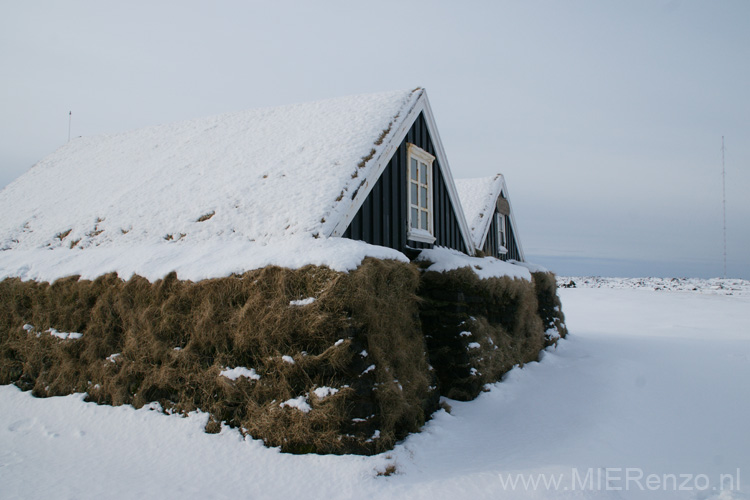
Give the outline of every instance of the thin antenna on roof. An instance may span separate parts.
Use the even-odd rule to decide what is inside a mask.
[[[722,136],[722,144],[721,148],[722,156],[722,177],[723,199],[723,276],[725,280],[727,276],[726,267],[727,251],[726,228],[726,199],[725,176],[725,155],[724,136]]]
[[[68,138],[68,142],[70,141],[71,135],[72,114],[72,111],[69,111],[69,123]]]

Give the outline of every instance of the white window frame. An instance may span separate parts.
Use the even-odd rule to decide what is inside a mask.
[[[498,240],[498,252],[503,254],[507,253],[507,230],[505,222],[505,216],[497,211],[496,213],[497,236]]]
[[[435,157],[424,150],[409,142],[407,158],[407,236],[408,240],[432,244],[436,241],[434,234],[433,180],[432,167]],[[426,188],[427,194],[427,208],[420,204],[419,195],[421,188]],[[412,160],[417,160],[417,179],[412,179]],[[412,208],[417,209],[417,216],[416,227],[413,227]],[[427,212],[427,227],[422,227],[422,220],[421,213]],[[412,185],[417,185],[417,200],[412,199]],[[426,184],[422,184],[420,173],[424,167]]]

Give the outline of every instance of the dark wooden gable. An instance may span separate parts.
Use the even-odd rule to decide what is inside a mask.
[[[351,239],[364,241],[371,244],[389,247],[406,253],[410,249],[432,248],[433,244],[424,243],[407,240],[408,182],[407,178],[408,172],[407,143],[411,143],[437,157],[423,114],[420,113],[370,193],[342,236]],[[433,194],[433,221],[436,240],[434,245],[452,248],[466,253],[467,250],[460,232],[458,220],[441,171],[438,157],[432,164]]]
[[[486,256],[493,256],[505,261],[511,259],[521,261],[520,253],[517,245],[515,236],[509,215],[501,215],[505,218],[506,238],[506,245],[507,253],[500,253],[498,249],[499,248],[497,220],[497,208],[492,215],[492,219],[484,245],[482,250]]]

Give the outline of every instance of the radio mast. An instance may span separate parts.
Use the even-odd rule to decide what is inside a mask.
[[[727,250],[726,227],[726,196],[725,173],[725,155],[724,136],[722,136],[722,143],[721,147],[722,159],[722,179],[723,201],[723,276],[725,280],[727,276],[727,267],[726,263],[727,259]]]

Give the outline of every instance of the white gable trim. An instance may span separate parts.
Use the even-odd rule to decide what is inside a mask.
[[[426,124],[435,149],[436,156],[459,226],[460,232],[469,255],[473,255],[476,250],[463,210],[435,122],[426,93],[422,88],[417,94],[416,100],[408,110],[405,117],[399,121],[395,130],[390,134],[384,147],[376,157],[371,160],[375,162],[368,176],[364,179],[351,203],[328,236],[338,237],[342,236],[379,179],[393,156],[401,144],[420,113],[424,114]]]

